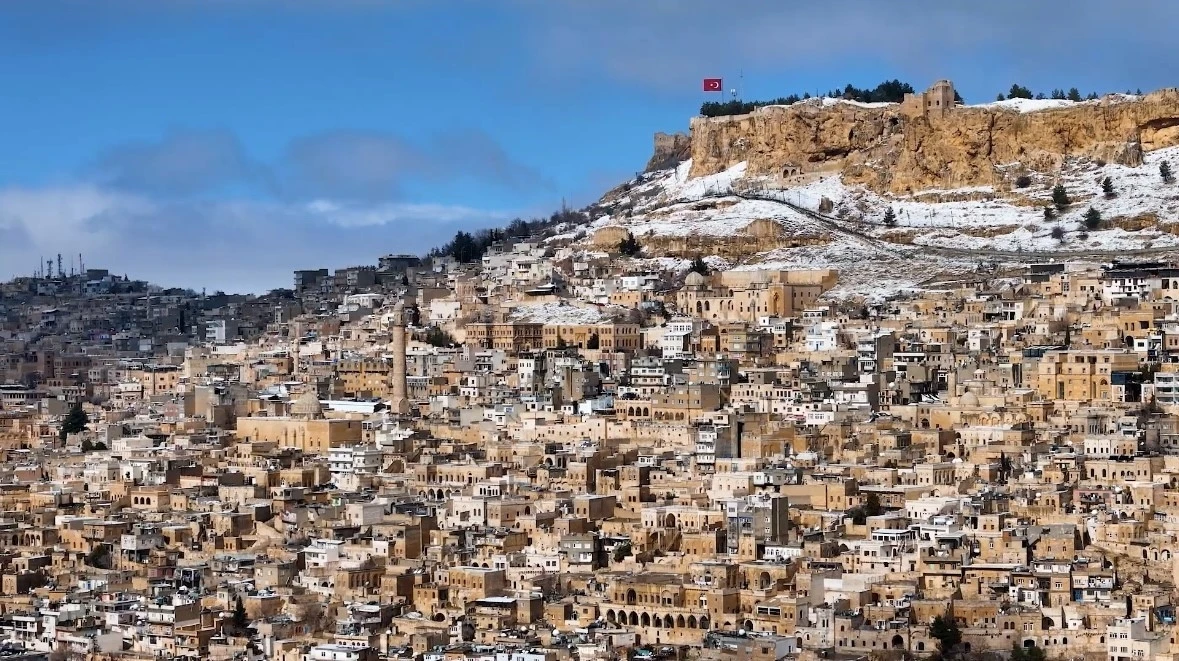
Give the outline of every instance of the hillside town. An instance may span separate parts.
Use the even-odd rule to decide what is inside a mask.
[[[167,290],[94,268],[71,275],[50,269],[0,286],[0,428],[5,480],[0,485],[0,655],[14,659],[74,658],[359,661],[382,659],[551,661],[601,659],[892,659],[997,653],[1014,658],[1174,659],[1179,473],[1179,266],[1158,262],[1039,263],[966,278],[881,301],[831,297],[841,274],[829,269],[714,271],[704,259],[661,272],[618,254],[532,239],[496,241],[476,262],[389,254],[373,266],[295,271],[291,289],[254,297]]]

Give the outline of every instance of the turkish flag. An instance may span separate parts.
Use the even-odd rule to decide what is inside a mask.
[[[705,78],[703,81],[703,91],[710,92],[723,92],[723,83],[721,78]]]

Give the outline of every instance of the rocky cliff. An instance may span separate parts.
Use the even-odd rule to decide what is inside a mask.
[[[666,169],[674,166],[690,157],[691,151],[691,142],[689,136],[682,133],[669,134],[658,132],[654,135],[654,147],[653,154],[645,167],[646,172]]]
[[[913,193],[924,190],[987,186],[1005,189],[1023,172],[1035,172],[1053,176],[1067,157],[1082,157],[1133,166],[1141,163],[1144,152],[1179,144],[1179,89],[1166,89],[1141,97],[1108,96],[1100,100],[1027,111],[1035,102],[959,107],[942,112],[915,112],[895,104],[873,105],[818,99],[789,106],[769,106],[744,116],[692,119],[690,149],[693,176],[714,174],[745,160],[748,175],[786,177],[816,173],[842,173],[845,183],[862,184],[878,192]],[[661,163],[676,152],[676,140],[666,136],[655,142]]]

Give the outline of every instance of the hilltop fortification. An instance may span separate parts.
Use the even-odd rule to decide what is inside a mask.
[[[898,104],[868,104],[830,99],[813,99],[788,106],[766,106],[746,115],[692,119],[690,147],[692,177],[717,173],[744,160],[749,175],[794,178],[820,173],[842,173],[845,183],[862,184],[875,191],[902,194],[926,190],[980,186],[1009,187],[1020,174],[1029,171],[1053,175],[1067,157],[1082,157],[1133,166],[1141,164],[1144,152],[1179,144],[1179,89],[1165,89],[1143,96],[1110,95],[1095,101],[1079,102],[1018,100],[973,106],[953,105],[953,87],[949,81],[939,81],[933,87]]]

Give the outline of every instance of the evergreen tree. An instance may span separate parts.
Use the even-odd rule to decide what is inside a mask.
[[[1095,100],[1099,99],[1099,95],[1095,92],[1091,92],[1086,96],[1086,100]]]
[[[1069,101],[1078,102],[1082,100],[1081,94],[1077,88],[1073,87],[1074,88],[1070,88],[1067,94],[1067,98]]]
[[[84,439],[81,444],[81,451],[84,453],[88,453],[93,451],[96,449],[95,446],[90,439]]]
[[[632,233],[628,232],[626,237],[620,241],[618,250],[623,256],[632,257],[638,256],[641,252],[641,246]]]
[[[1160,176],[1166,184],[1170,184],[1174,182],[1174,178],[1169,162],[1163,161],[1159,167]]]
[[[896,215],[893,209],[891,207],[887,209],[882,221],[885,226],[891,227],[896,225]]]
[[[244,603],[240,595],[238,595],[236,600],[232,618],[232,622],[235,629],[239,632],[244,631],[249,624]]]
[[[874,492],[868,494],[865,500],[863,508],[866,516],[877,516],[884,513],[884,509],[880,502],[879,496]]]
[[[1091,206],[1086,212],[1083,219],[1083,223],[1087,230],[1092,230],[1099,228],[1102,223],[1102,217],[1100,212]]]
[[[936,616],[930,626],[930,636],[939,641],[939,648],[944,656],[956,648],[961,642],[961,633],[958,626],[951,616],[944,615]]]
[[[1033,99],[1033,94],[1029,88],[1017,84],[1013,84],[1010,89],[1007,95],[1007,99],[1015,99],[1019,98],[1026,99]]]
[[[1058,211],[1065,211],[1071,202],[1066,189],[1063,184],[1057,183],[1052,190],[1052,201]]]
[[[65,417],[62,423],[61,428],[63,436],[67,434],[72,434],[84,431],[89,421],[88,416],[82,407],[81,402],[76,402],[71,408]]]
[[[1111,178],[1107,176],[1102,180],[1102,190],[1105,197],[1109,200],[1117,196]]]
[[[469,263],[481,258],[482,254],[480,247],[473,236],[469,233],[462,231],[458,231],[453,239],[445,250],[445,254],[447,254],[459,262],[464,263]]]
[[[595,332],[591,334],[586,343],[586,349],[593,350],[598,350],[600,347],[600,338],[599,333]]]
[[[1061,89],[1054,89],[1051,93],[1050,97],[1054,100],[1062,100],[1066,99],[1066,93]]]
[[[1043,216],[1046,221],[1052,221],[1056,219],[1054,208],[1051,206],[1045,206],[1043,209]]]
[[[690,272],[695,272],[705,276],[709,275],[710,269],[706,262],[699,256],[694,258],[689,269]]]
[[[996,97],[996,101],[1004,101],[1006,97],[1001,93],[999,93]]]

